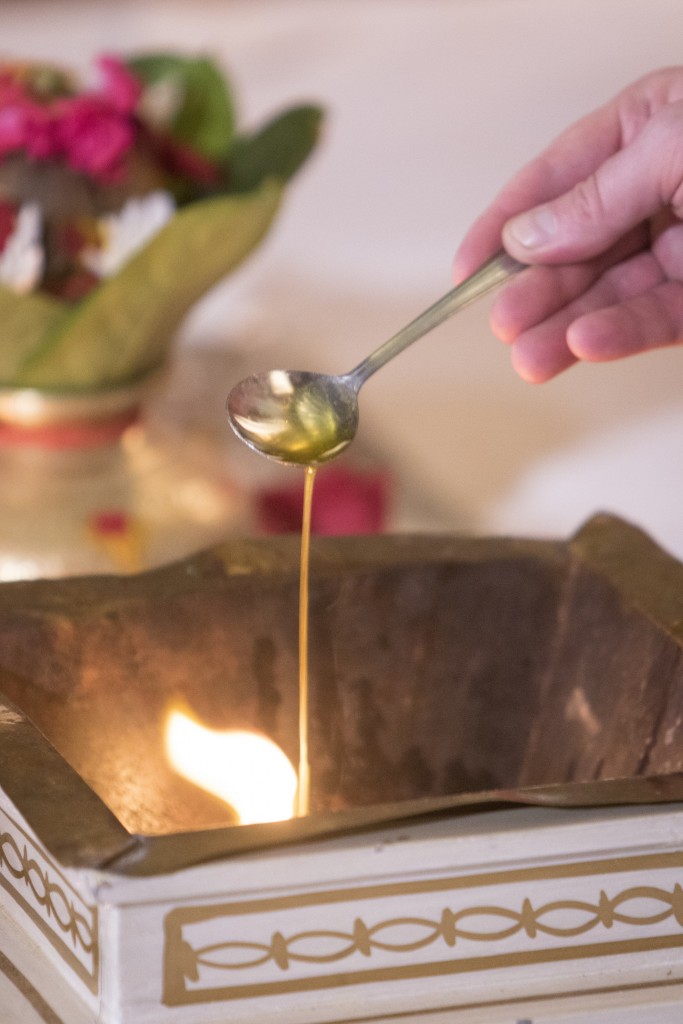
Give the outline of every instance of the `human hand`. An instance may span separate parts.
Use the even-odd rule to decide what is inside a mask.
[[[512,362],[519,375],[533,383],[546,381],[579,360],[593,362],[606,361],[683,341],[683,67],[653,72],[619,93],[613,100],[567,129],[543,153],[521,170],[505,187],[469,230],[456,255],[453,275],[458,283],[502,245],[513,256],[531,266],[499,291],[492,305],[492,331],[512,346]]]

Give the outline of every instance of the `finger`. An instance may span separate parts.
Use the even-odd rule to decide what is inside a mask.
[[[538,384],[543,383],[563,372],[577,362],[577,357],[567,346],[567,331],[573,319],[569,312],[562,311],[552,318],[521,334],[512,344],[511,361],[514,368],[520,377],[529,383]]]
[[[619,99],[618,97],[568,128],[543,152],[524,167],[515,175],[468,231],[455,254],[453,273],[456,284],[471,273],[501,246],[504,224],[517,214],[559,196],[587,177],[603,162],[618,150],[622,141]]]
[[[553,263],[572,262],[590,258],[602,252],[635,226],[670,206],[678,213],[683,211],[683,100],[667,106],[652,116],[632,142],[609,157],[588,176],[558,198],[535,207],[507,221],[503,231],[503,243],[512,255],[526,262],[540,260]]]
[[[515,277],[495,296],[490,317],[492,330],[502,341],[511,342],[520,334],[548,318],[590,290],[593,285],[613,267],[617,268],[623,263],[626,268],[631,267],[632,256],[649,244],[649,233],[644,226],[620,240],[610,251],[598,258],[578,264],[561,265],[556,267],[545,265],[532,266],[522,274]],[[625,269],[626,274],[633,272]]]
[[[590,289],[550,317],[520,334],[513,343],[512,362],[519,375],[531,383],[541,383],[561,373],[579,359],[589,358],[588,352],[595,351],[592,361],[598,361],[598,351],[606,351],[609,344],[616,346],[619,338],[610,334],[609,325],[605,322],[601,330],[599,321],[591,326],[590,318],[623,302],[628,303],[658,286],[664,279],[662,268],[651,253],[645,252],[620,262],[605,271]],[[603,357],[616,358],[615,354]]]
[[[652,251],[669,279],[683,281],[683,223],[671,214],[659,217],[652,227],[652,236],[651,245]]]
[[[599,269],[594,263],[556,267],[540,266],[533,267],[516,277],[495,296],[491,309],[490,323],[493,333],[502,341],[512,344],[519,335],[546,320],[588,289],[599,276]]]
[[[574,321],[567,330],[567,346],[578,359],[593,362],[610,361],[658,348],[683,342],[683,283],[667,281],[645,293],[611,307],[596,310]]]
[[[459,284],[474,272],[502,247],[502,228],[510,215],[496,207],[488,209],[485,213],[481,215],[467,234],[460,245],[455,255],[452,266],[452,280],[455,285]]]

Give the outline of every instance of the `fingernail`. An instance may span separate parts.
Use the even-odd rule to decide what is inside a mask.
[[[505,225],[505,237],[526,249],[536,249],[542,247],[552,241],[555,235],[557,226],[556,218],[552,210],[545,205],[532,211],[514,217]]]

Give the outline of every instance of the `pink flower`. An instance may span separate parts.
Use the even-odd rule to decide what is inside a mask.
[[[133,113],[142,95],[142,83],[118,57],[111,55],[102,55],[97,62],[104,79],[104,83],[99,95],[110,104],[112,108],[122,113],[129,114]]]
[[[312,533],[320,535],[344,535],[378,533],[385,528],[391,482],[385,472],[362,472],[344,467],[321,467],[316,478],[313,497],[311,524]],[[298,532],[301,528],[303,493],[303,481],[291,485],[265,489],[258,494],[256,502],[259,523],[264,532],[276,534]]]
[[[135,129],[131,119],[95,95],[83,95],[62,102],[60,115],[55,124],[60,149],[71,167],[92,177],[107,181],[118,180],[124,171],[124,159],[134,143]]]
[[[156,132],[146,124],[144,111],[145,83],[117,56],[106,54],[99,58],[100,84],[86,92],[81,91],[78,83],[51,66],[0,63],[0,161],[9,154],[20,153],[33,160],[61,161],[74,171],[104,183],[125,181],[128,154],[138,142],[147,159],[155,162],[160,175],[189,180],[200,185],[215,185],[221,181],[221,168],[171,135]]]
[[[25,93],[16,83],[9,81],[0,81],[0,157],[16,151],[23,150],[34,159],[44,159],[53,155],[55,148],[54,128],[48,109]]]
[[[21,106],[17,105],[3,106],[0,110],[0,153],[4,155],[25,147],[30,142],[30,135],[27,117]]]

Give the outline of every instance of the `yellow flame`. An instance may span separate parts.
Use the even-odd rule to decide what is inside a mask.
[[[297,785],[297,773],[288,758],[277,744],[261,734],[240,730],[214,730],[204,726],[181,711],[173,710],[168,715],[165,738],[167,755],[172,766],[180,775],[226,802],[234,809],[241,824],[284,820],[293,816]]]

